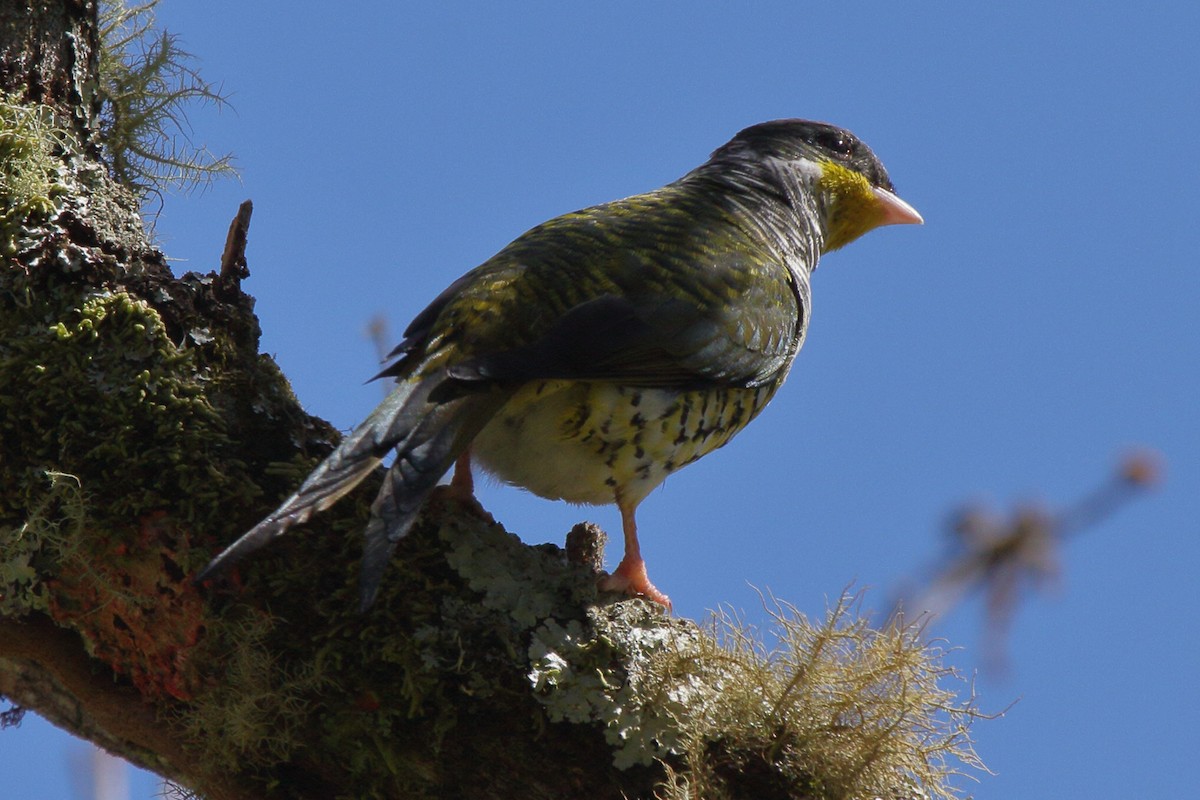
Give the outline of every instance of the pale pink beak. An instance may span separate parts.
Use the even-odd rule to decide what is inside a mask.
[[[898,224],[923,224],[923,217],[910,205],[891,192],[877,187],[871,187],[883,213],[882,221],[878,223],[880,226]]]

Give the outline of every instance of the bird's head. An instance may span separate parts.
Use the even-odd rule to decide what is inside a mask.
[[[715,152],[707,165],[747,178],[759,189],[777,195],[793,206],[805,205],[808,197],[815,201],[815,210],[824,228],[824,252],[839,248],[877,227],[894,224],[920,224],[924,220],[913,207],[899,198],[882,164],[868,146],[848,131],[829,124],[796,119],[768,121],[746,128]]]

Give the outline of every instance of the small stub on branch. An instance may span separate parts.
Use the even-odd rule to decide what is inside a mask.
[[[586,566],[598,574],[603,570],[604,558],[604,548],[607,541],[607,534],[594,523],[582,522],[575,525],[567,535],[566,540],[566,555],[569,563]]]
[[[238,288],[241,280],[250,276],[245,253],[249,226],[253,208],[251,199],[240,204],[237,214],[230,225],[221,261],[220,280],[223,285],[231,289]]]

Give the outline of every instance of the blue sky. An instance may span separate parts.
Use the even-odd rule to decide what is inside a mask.
[[[659,186],[686,172],[745,125],[778,117],[818,118],[850,127],[878,152],[903,196],[924,214],[926,226],[884,229],[823,260],[814,280],[814,312],[807,345],[771,407],[729,446],[672,478],[642,504],[637,516],[652,577],[687,618],[727,604],[762,622],[757,586],[816,614],[848,584],[869,588],[867,604],[883,608],[893,590],[928,567],[942,551],[946,515],[968,500],[1006,510],[1023,501],[1064,505],[1106,478],[1125,448],[1142,444],[1163,452],[1167,479],[1160,489],[1068,543],[1056,587],[1023,603],[1013,623],[1005,676],[983,673],[976,686],[982,708],[1007,714],[976,726],[977,749],[996,774],[966,787],[977,799],[1179,797],[1191,794],[1199,675],[1200,461],[1200,338],[1197,334],[1200,168],[1194,153],[1200,101],[1200,13],[1193,4],[930,4],[870,3],[348,4],[332,17],[328,5],[165,0],[158,16],[232,95],[235,112],[194,114],[197,139],[237,154],[243,178],[188,197],[167,197],[156,229],[177,270],[214,270],[237,202],[254,199],[246,290],[257,297],[265,352],[275,355],[307,409],[348,430],[380,399],[380,386],[362,382],[378,368],[364,329],[372,315],[386,314],[395,336],[439,290],[531,226],[559,213]],[[69,772],[82,745],[33,720],[0,736],[0,772],[28,800],[71,799]],[[526,541],[558,541],[581,518],[620,531],[615,508],[580,509],[493,485],[480,492],[485,506]],[[968,676],[983,665],[982,605],[974,601],[935,625]],[[153,796],[154,780],[138,775],[135,800]]]

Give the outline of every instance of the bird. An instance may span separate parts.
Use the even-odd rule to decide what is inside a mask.
[[[359,591],[362,610],[372,606],[396,545],[411,529],[427,496],[453,467],[450,489],[472,495],[474,463],[502,481],[546,498],[581,504],[616,504],[622,520],[624,555],[616,569],[599,580],[599,589],[643,597],[670,608],[670,598],[651,583],[640,549],[635,512],[642,500],[671,474],[730,441],[776,395],[806,337],[811,311],[810,276],[820,257],[880,226],[923,223],[921,215],[898,195],[880,160],[866,144],[843,127],[801,119],[779,119],[746,127],[685,176],[658,189],[564,214],[534,227],[451,284],[414,318],[376,378],[391,378],[396,386],[279,507],[213,559],[195,580],[202,581],[334,504],[394,453],[366,525]]]

